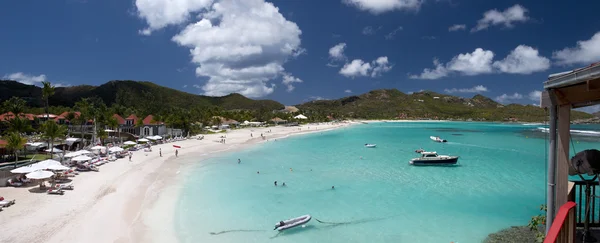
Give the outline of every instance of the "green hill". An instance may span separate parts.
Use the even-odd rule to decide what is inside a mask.
[[[220,97],[216,97],[196,95],[165,87],[157,85],[151,82],[129,81],[111,81],[99,86],[94,86],[84,85],[68,87],[57,87],[53,96],[49,100],[50,104],[57,106],[71,107],[82,98],[96,96],[102,99],[106,105],[119,104],[124,106],[147,110],[148,107],[158,107],[167,108],[172,107],[187,108],[199,105],[208,106],[217,106],[225,110],[280,110],[285,106],[278,102],[270,100],[255,100],[247,98],[239,94],[232,94]],[[41,107],[43,103],[41,99],[41,88],[33,85],[22,84],[16,81],[0,80],[0,100],[5,100],[15,96],[23,98],[27,101],[29,106],[36,107]]]
[[[414,119],[440,119],[502,121],[515,118],[519,121],[543,121],[547,119],[547,115],[543,108],[531,105],[523,105],[513,104],[505,106],[481,95],[476,95],[471,98],[464,98],[427,91],[406,94],[396,89],[384,89],[372,91],[358,96],[352,96],[334,100],[324,100],[312,101],[295,106],[307,114],[331,115],[337,118],[345,117],[352,118],[385,119],[405,118]],[[573,120],[590,118],[593,116],[584,112],[572,111]]]

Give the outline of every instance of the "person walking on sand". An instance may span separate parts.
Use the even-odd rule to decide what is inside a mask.
[[[162,157],[162,151],[160,147],[159,150],[159,156]]]
[[[177,158],[178,156],[178,150],[176,148],[175,154]]]

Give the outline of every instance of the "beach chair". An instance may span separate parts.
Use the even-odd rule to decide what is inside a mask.
[[[55,186],[56,189],[70,190],[74,190],[74,186],[73,183],[61,183],[63,184],[57,183]]]
[[[52,189],[48,189],[47,192],[49,194],[56,194],[63,195],[64,193],[63,189],[61,188],[50,188]]]
[[[4,200],[4,197],[0,197],[0,208],[4,207],[8,207],[14,204],[15,204],[15,200],[14,199],[9,201],[10,200]]]
[[[23,185],[23,183],[15,180],[13,179],[8,179],[8,185],[15,187],[19,187]]]

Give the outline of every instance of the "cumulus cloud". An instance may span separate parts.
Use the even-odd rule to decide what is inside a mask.
[[[397,10],[418,10],[423,2],[423,0],[342,0],[342,2],[350,6],[352,6],[364,11],[367,11],[373,14],[378,14],[390,11]]]
[[[287,73],[284,73],[283,76],[282,83],[287,86],[287,91],[290,92],[294,90],[295,88],[293,85],[293,83],[300,83],[304,82],[302,80]]]
[[[7,74],[2,77],[3,79],[16,81],[24,84],[40,86],[41,82],[48,81],[46,74],[34,75],[21,72],[17,72],[15,73]],[[72,85],[66,83],[60,82],[51,82],[52,85],[56,87],[68,87]]]
[[[557,61],[558,64],[568,65],[575,64],[589,64],[600,60],[600,32],[595,33],[590,40],[578,41],[576,47],[569,47],[559,51],[555,51],[553,54],[553,58]]]
[[[464,30],[466,29],[466,25],[464,24],[456,24],[451,26],[450,26],[448,30],[451,32],[456,31]]]
[[[183,85],[183,88],[187,88],[189,86],[187,85]]]
[[[346,43],[340,43],[334,46],[329,49],[329,57],[334,60],[343,60],[346,58],[344,54],[345,46],[346,48]]]
[[[189,48],[193,64],[197,64],[196,76],[208,77],[208,81],[202,88],[205,95],[220,96],[232,93],[239,93],[248,97],[261,97],[273,92],[275,87],[270,81],[282,75],[284,71],[283,65],[288,59],[298,56],[306,51],[300,47],[300,39],[301,31],[295,23],[285,19],[274,5],[263,0],[222,0],[210,5],[210,1],[156,0],[137,0],[136,4],[141,17],[145,19],[152,30],[161,28],[170,24],[183,24],[191,13],[196,13],[202,10],[199,16],[200,20],[187,26],[171,39],[179,45]]]
[[[354,78],[354,77],[365,76],[377,77],[382,75],[383,73],[388,72],[392,69],[392,65],[389,62],[387,56],[383,56],[378,58],[370,63],[364,61],[360,59],[355,59],[351,62],[346,64],[340,69],[339,73],[344,76]]]
[[[413,79],[424,79],[431,80],[438,79],[444,77],[446,77],[449,73],[449,72],[443,64],[441,64],[437,58],[434,58],[433,63],[435,67],[434,69],[425,68],[421,74],[419,75],[411,75],[410,78]]]
[[[344,90],[345,93],[352,93],[352,91],[348,89]]]
[[[478,85],[471,88],[462,88],[458,89],[456,88],[448,89],[443,90],[448,93],[477,93],[488,92],[488,88],[482,85]]]
[[[411,75],[410,78],[415,79],[437,79],[448,76],[452,72],[456,72],[470,76],[492,72],[492,62],[494,55],[493,51],[485,50],[478,48],[471,53],[466,53],[455,56],[452,60],[445,64],[441,64],[438,59],[434,59],[435,69],[426,69],[419,75]]]
[[[519,45],[505,58],[503,60],[494,62],[493,65],[496,68],[501,72],[505,73],[518,74],[530,74],[534,72],[545,71],[550,67],[550,61],[549,59],[539,55],[538,50],[528,46],[524,45]]]
[[[3,79],[11,80],[30,85],[34,85],[38,84],[47,80],[47,79],[46,75],[42,74],[35,76],[36,75],[27,74],[20,72],[16,72],[18,73],[7,74],[3,76]]]
[[[394,39],[396,34],[400,31],[404,29],[402,28],[404,27],[400,26],[398,27],[391,32],[385,35],[385,39],[388,40]]]
[[[540,102],[541,98],[542,91],[536,90],[533,91],[528,94],[528,97],[530,100]]]
[[[143,35],[149,35],[154,31],[165,27],[169,25],[175,25],[184,23],[188,21],[191,13],[199,11],[210,7],[213,1],[211,0],[136,0],[135,3],[138,16],[146,21],[148,25],[147,29],[140,30],[139,33]]]
[[[494,56],[493,52],[488,50],[484,50],[481,48],[477,48],[471,53],[460,54],[454,57],[450,62],[446,64],[447,69],[453,71],[459,72],[466,75],[476,75],[484,73],[492,73],[492,60]]]
[[[370,63],[365,63],[363,60],[359,59],[354,59],[351,63],[347,63],[340,69],[339,73],[347,77],[368,76],[370,71],[372,67],[371,67]]]
[[[515,92],[515,93],[510,95],[508,94],[503,94],[500,96],[498,96],[494,99],[497,101],[501,103],[509,102],[512,101],[519,100],[523,99],[523,95]]]
[[[487,11],[483,14],[484,17],[478,21],[477,25],[470,32],[475,32],[489,28],[490,26],[501,25],[507,28],[513,27],[513,24],[517,22],[526,22],[530,18],[527,16],[528,10],[522,6],[518,4],[508,8],[501,12],[496,9],[491,10]]]

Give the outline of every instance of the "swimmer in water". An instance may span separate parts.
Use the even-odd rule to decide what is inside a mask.
[[[259,171],[257,171],[257,174],[259,174]]]
[[[274,185],[277,186],[277,181],[274,181]]]
[[[283,182],[282,186],[286,186],[285,182]]]
[[[331,189],[335,189],[334,185],[333,187],[332,185]]]
[[[361,155],[360,157],[361,161],[363,158]]]
[[[290,168],[290,172],[293,172],[293,170],[294,169]]]
[[[238,159],[238,164],[242,163],[241,162],[241,159]]]

